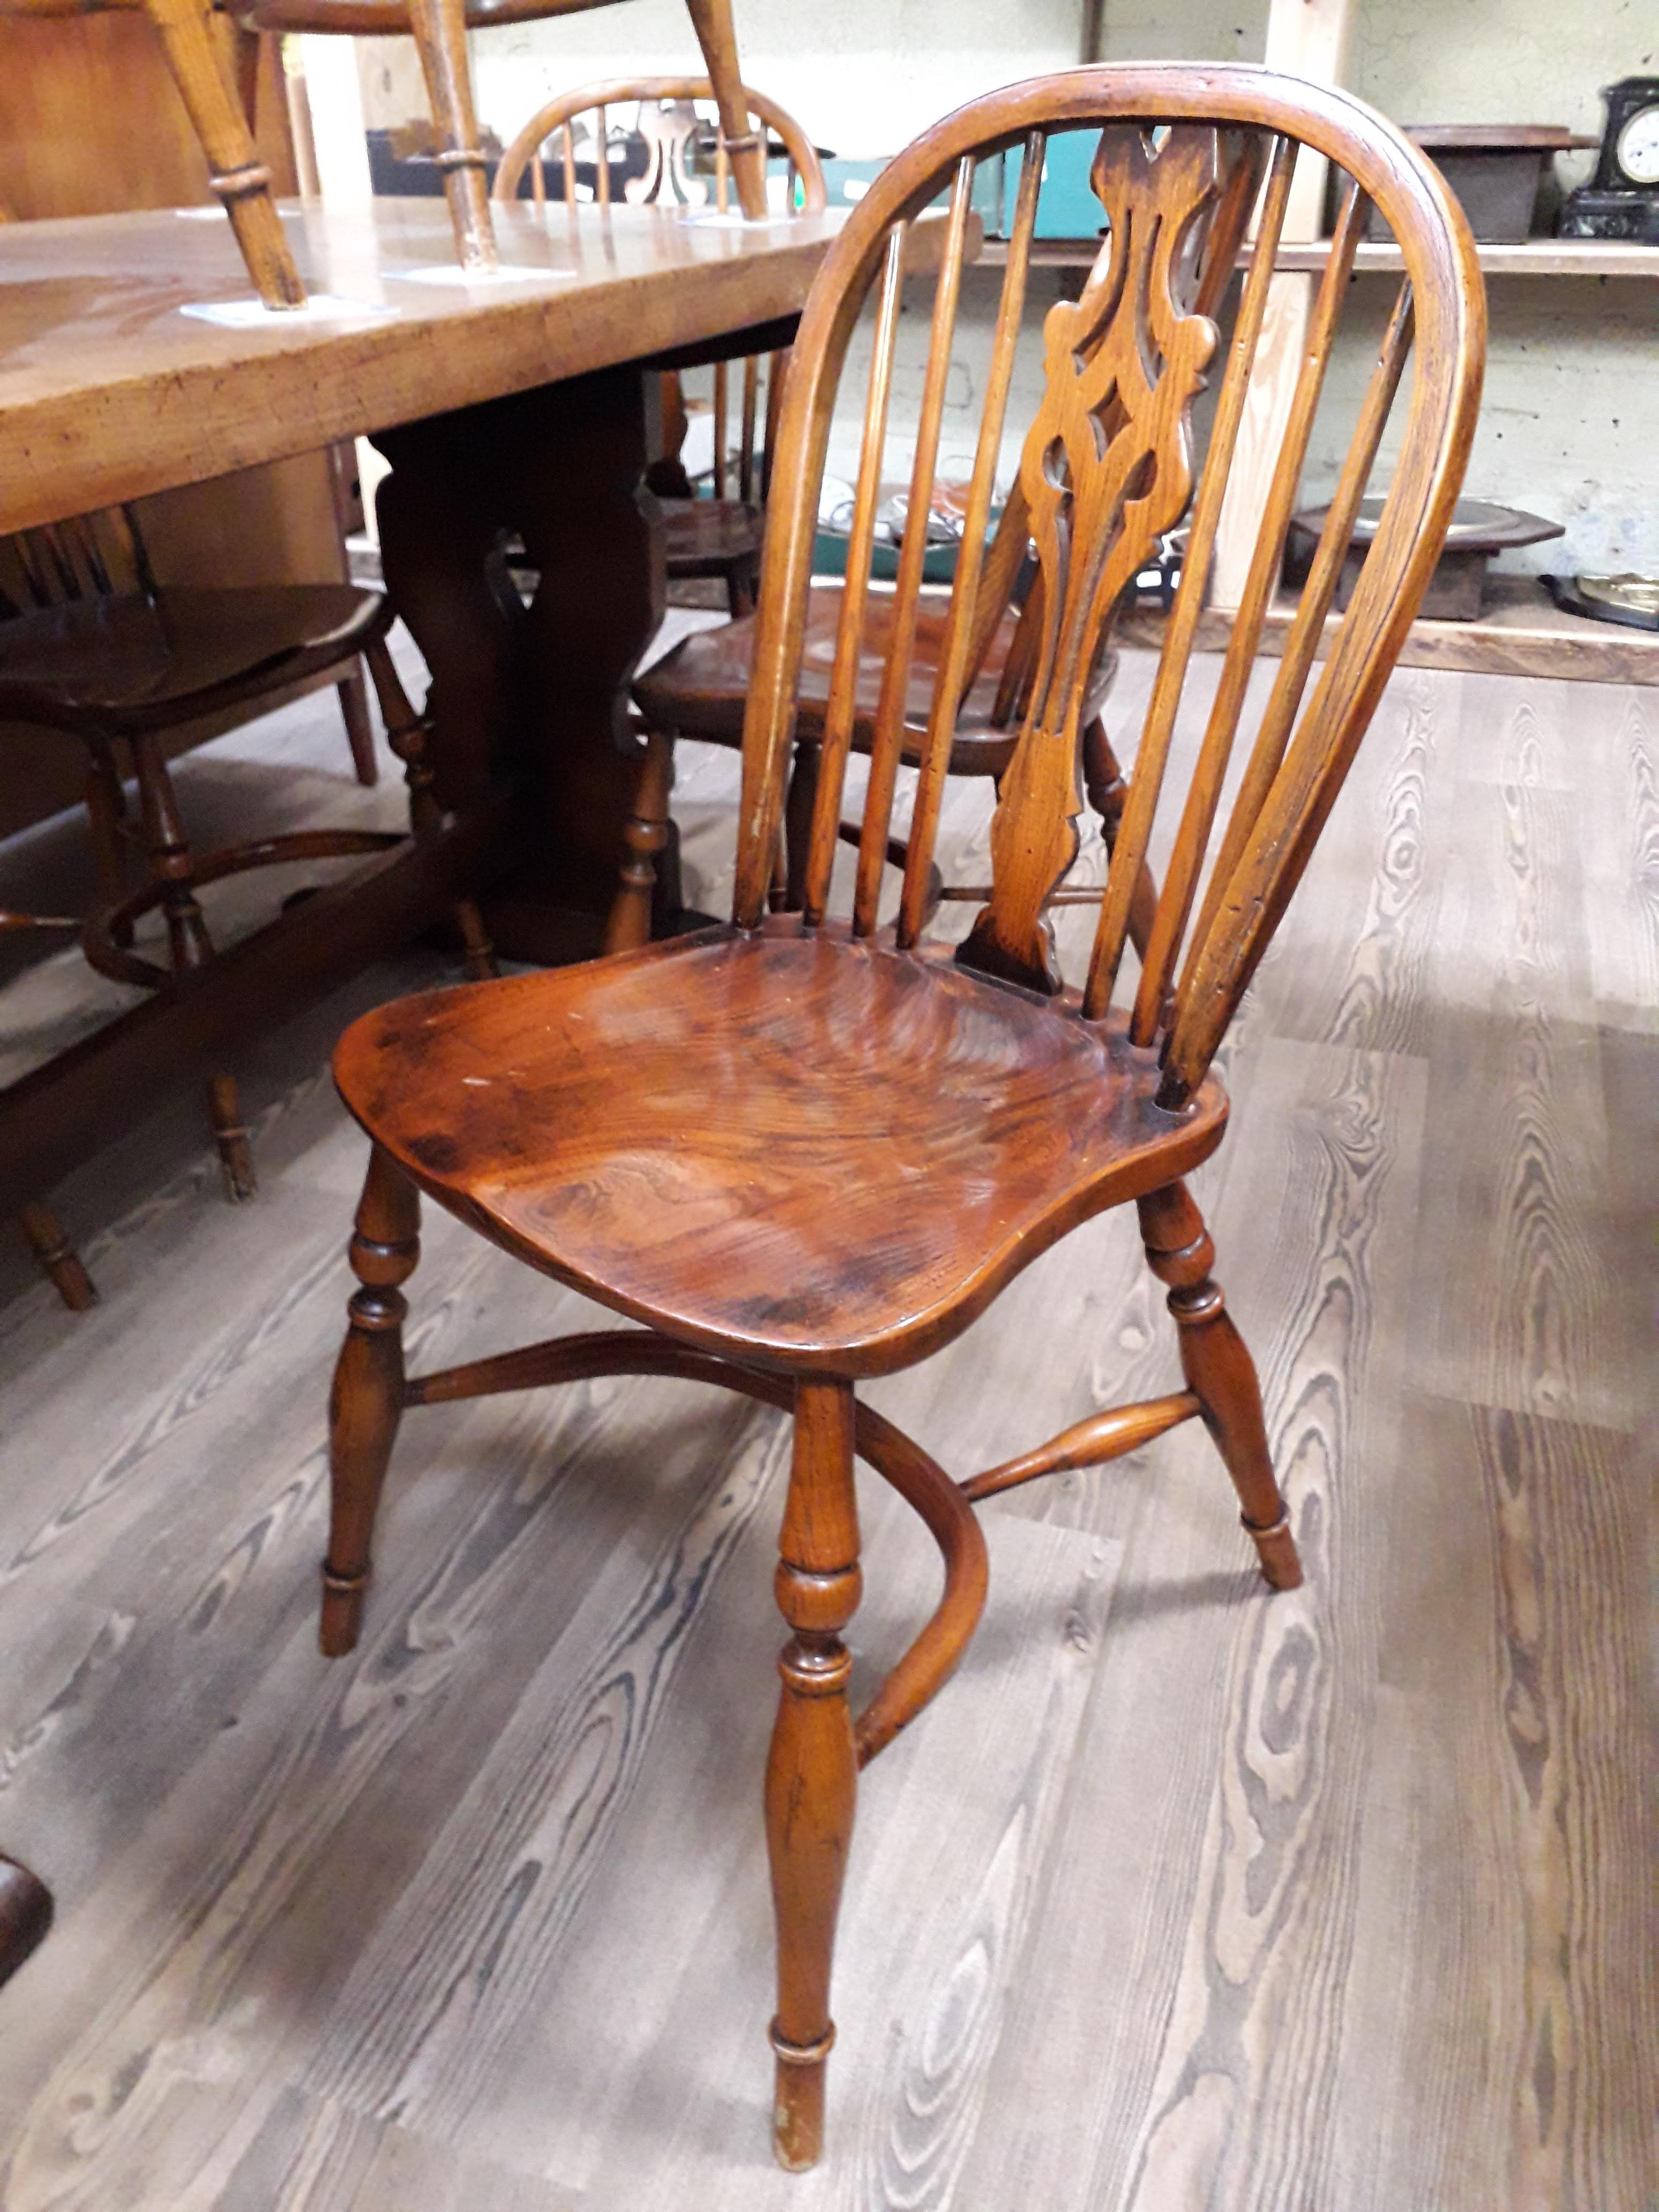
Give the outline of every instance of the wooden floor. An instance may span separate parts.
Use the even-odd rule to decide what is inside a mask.
[[[8,1252],[0,1315],[0,1841],[52,1881],[58,1927],[0,1999],[0,2199],[8,2212],[1650,2212],[1659,2196],[1650,1528],[1659,1165],[1659,694],[1409,671],[1395,679],[1308,882],[1229,1046],[1235,1131],[1200,1182],[1234,1309],[1255,1347],[1310,1577],[1300,1593],[1263,1595],[1206,1438],[1188,1427],[1111,1470],[1036,1486],[987,1508],[993,1596],[963,1674],[866,1778],[843,1923],[829,2160],[795,2181],[769,2164],[769,1927],[757,1799],[780,1633],[769,1589],[787,1437],[780,1418],[684,1385],[623,1381],[411,1414],[398,1444],[365,1648],[331,1665],[314,1649],[315,1566],[324,1529],[323,1399],[349,1281],[341,1255],[364,1152],[328,1089],[326,1045],[358,1006],[450,971],[434,951],[374,973],[244,1062],[263,1188],[249,1207],[224,1205],[189,1097],[58,1193],[105,1295],[77,1320]],[[1048,1255],[947,1355],[871,1393],[961,1474],[1121,1396],[1172,1387],[1173,1334],[1125,1220],[1103,1221]],[[427,1365],[581,1323],[580,1306],[430,1211],[411,1340]],[[324,701],[185,763],[184,797],[351,800],[343,747]],[[933,1600],[932,1547],[872,1480],[859,1663],[872,1676]],[[720,903],[736,760],[687,746],[678,802],[699,904]],[[961,788],[950,822],[963,874],[984,867],[985,793]],[[1149,678],[1128,655],[1118,696],[1127,721]]]

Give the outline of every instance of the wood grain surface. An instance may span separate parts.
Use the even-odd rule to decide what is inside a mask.
[[[333,1035],[363,1006],[444,975],[426,954],[379,970],[265,1043],[242,1073],[263,1172],[254,1206],[214,1206],[191,1095],[50,1196],[82,1240],[104,1303],[73,1317],[7,1253],[0,1316],[0,1834],[58,1893],[58,1926],[0,1996],[0,2196],[9,2212],[642,2212],[1048,2211],[1649,2212],[1659,2165],[1650,2060],[1659,2038],[1647,1520],[1656,1261],[1655,728],[1647,693],[1410,671],[1395,677],[1305,882],[1218,1063],[1233,1100],[1232,1139],[1194,1178],[1231,1306],[1260,1357],[1269,1432],[1309,1568],[1301,1591],[1261,1594],[1212,1444],[1194,1428],[988,1504],[991,1601],[961,1676],[866,1778],[842,1917],[830,2158],[799,2180],[771,2167],[764,2117],[771,1949],[759,1801],[778,1635],[770,1587],[788,1445],[778,1417],[683,1383],[612,1381],[408,1413],[384,1513],[376,1607],[361,1652],[329,1668],[314,1656],[314,1566],[325,1515],[322,1401],[347,1281],[342,1241],[364,1159],[323,1073]],[[869,1401],[963,1474],[1118,1400],[1177,1387],[1175,1335],[1128,1218],[1083,1225],[937,1360],[866,1386]],[[429,1208],[409,1335],[422,1368],[603,1320]],[[934,1547],[906,1509],[860,1474],[868,1593],[853,1623],[856,1703],[937,1599]],[[309,701],[179,763],[181,789],[265,779],[326,814],[352,789],[330,708]],[[697,902],[719,909],[729,886],[735,756],[685,743],[675,803]],[[941,862],[983,869],[989,793],[953,782],[940,816]],[[1194,757],[1209,703],[1196,678],[1174,737],[1172,773]],[[69,961],[32,976],[31,1023],[74,990]],[[1151,664],[1126,652],[1115,712],[1144,708]],[[1087,963],[1091,917],[1056,916],[1062,965]]]
[[[747,229],[711,228],[665,209],[500,209],[496,217],[502,264],[536,274],[478,285],[406,282],[409,272],[447,267],[454,253],[447,216],[439,203],[411,198],[344,212],[312,202],[284,204],[283,226],[307,289],[361,304],[363,313],[324,322],[274,315],[255,330],[229,330],[179,313],[185,304],[240,300],[248,288],[228,227],[181,218],[173,210],[5,226],[0,238],[0,532],[6,532],[604,367],[773,320],[798,310],[842,218],[829,211]],[[917,267],[937,255],[941,225],[936,220],[916,227]]]

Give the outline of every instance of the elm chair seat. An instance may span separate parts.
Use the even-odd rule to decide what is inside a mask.
[[[619,958],[404,1000],[361,1018],[337,1048],[336,1078],[348,1108],[423,1188],[524,1261],[623,1313],[730,1355],[870,1375],[904,1364],[957,1335],[1034,1251],[1096,1212],[1186,1172],[1220,1141],[1227,1104],[1213,1080],[1178,1117],[1157,1109],[1158,1059],[1114,1028],[1060,1023],[1050,1000],[839,933],[802,934],[781,915],[756,937],[721,930]],[[852,1079],[848,1040],[881,1074],[875,1091]]]

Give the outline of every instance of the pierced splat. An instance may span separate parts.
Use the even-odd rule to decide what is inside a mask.
[[[1052,994],[1062,988],[1044,904],[1077,855],[1078,766],[1085,688],[1111,617],[1132,580],[1185,511],[1192,491],[1189,413],[1218,338],[1214,323],[1191,309],[1200,252],[1222,183],[1218,133],[1206,125],[1176,125],[1157,147],[1138,127],[1103,131],[1090,179],[1108,215],[1110,234],[1079,301],[1057,302],[1044,322],[1047,394],[1025,441],[1019,477],[1040,566],[1042,618],[1024,728],[992,824],[994,894],[957,957],[965,964]]]

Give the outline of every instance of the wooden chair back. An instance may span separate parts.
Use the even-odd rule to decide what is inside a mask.
[[[920,938],[955,715],[1008,602],[991,575],[1036,550],[1034,649],[1018,675],[1020,734],[992,823],[993,891],[957,957],[965,965],[1054,996],[1063,989],[1043,905],[1077,853],[1079,722],[1089,673],[1138,570],[1190,507],[1187,553],[1139,740],[1077,1014],[1105,1019],[1122,962],[1131,902],[1148,848],[1249,395],[1294,166],[1305,148],[1340,172],[1339,212],[1244,591],[1176,833],[1127,1023],[1132,1041],[1164,1056],[1163,1104],[1178,1109],[1201,1079],[1294,889],[1391,670],[1439,553],[1472,439],[1485,360],[1485,293],[1466,221],[1434,169],[1392,125],[1343,93],[1242,65],[1097,67],[1011,87],[958,110],[898,156],[858,205],[813,285],[794,349],[781,423],[747,714],[734,920],[751,929],[765,916],[781,818],[819,496],[837,387],[860,309],[873,289],[878,301],[848,566],[808,861],[805,927],[823,923],[841,814],[911,224],[945,191],[949,208],[921,395],[908,512],[925,515],[933,489],[977,162],[1019,149],[1018,188],[980,414],[966,520],[912,806],[895,935],[901,948]],[[1356,419],[1329,514],[1230,809],[1219,804],[1369,201],[1380,208],[1402,251],[1405,276]],[[1098,134],[1091,178],[1109,228],[1079,297],[1048,311],[1041,392],[996,538],[988,543],[1048,138],[1070,129]],[[905,533],[875,721],[850,926],[873,934],[892,823],[926,535]],[[1381,524],[1310,698],[1304,698],[1348,540],[1409,358],[1413,368]],[[1206,453],[1194,467],[1190,411],[1212,362],[1220,375]],[[1242,255],[1245,270],[1226,345],[1216,325]]]
[[[70,603],[126,597],[155,598],[155,585],[135,514],[124,505],[0,538],[0,622]]]
[[[602,208],[612,204],[615,189],[609,157],[611,110],[633,106],[647,149],[647,168],[623,188],[627,203],[708,208],[709,184],[691,171],[691,156],[702,128],[696,106],[718,108],[716,88],[707,76],[641,77],[603,81],[576,88],[544,105],[518,132],[501,159],[491,192],[495,202],[509,203],[519,198],[527,170],[535,204],[544,207],[550,198],[573,205],[578,191],[579,148],[590,142],[595,152],[592,197]],[[729,434],[729,368],[723,361],[713,369],[713,495],[722,501],[732,491],[745,504],[766,499],[769,456],[781,394],[784,356],[772,356],[763,401],[759,357],[744,359],[735,459]],[[769,97],[744,84],[739,88],[747,121],[764,147],[775,137],[785,155],[784,206],[789,211],[819,214],[828,203],[822,163],[811,139],[795,118]],[[715,115],[713,213],[730,213],[734,189],[726,137]],[[666,442],[670,459],[678,460],[687,423],[678,377],[665,378]],[[556,147],[556,191],[550,190],[547,153]],[[758,437],[763,404],[766,434]]]

